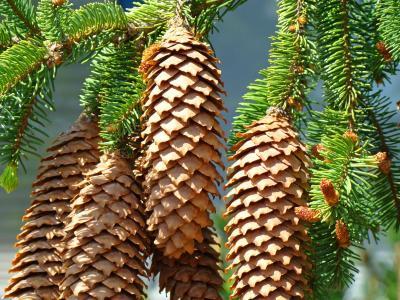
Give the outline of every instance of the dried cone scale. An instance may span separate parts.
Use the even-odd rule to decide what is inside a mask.
[[[61,286],[62,294],[62,299],[143,299],[145,285],[141,277],[147,275],[145,264],[149,244],[145,229],[144,207],[141,201],[141,191],[132,174],[131,168],[127,161],[117,154],[103,154],[99,164],[92,170],[86,174],[86,179],[78,196],[74,199],[66,228],[66,252],[64,253],[66,274]]]
[[[50,154],[41,161],[37,179],[33,185],[32,202],[23,218],[25,222],[18,237],[18,241],[16,245],[19,249],[10,271],[12,275],[9,286],[5,290],[5,298],[38,300],[43,299],[57,299],[59,295],[59,284],[63,276],[61,253],[63,249],[62,239],[64,235],[63,226],[63,220],[70,211],[70,203],[73,197],[79,192],[78,185],[83,179],[83,174],[95,165],[98,161],[99,154],[97,149],[98,141],[98,129],[96,123],[90,120],[83,114],[74,124],[69,131],[59,136],[52,147],[48,149]]]
[[[155,244],[166,257],[178,258],[185,253],[192,254],[195,250],[195,243],[203,241],[202,229],[213,225],[208,214],[215,210],[210,196],[220,196],[216,186],[222,179],[217,170],[217,165],[223,166],[220,152],[224,150],[224,133],[219,123],[224,106],[219,94],[223,93],[220,71],[216,66],[217,59],[213,57],[209,48],[194,38],[192,33],[179,24],[179,20],[175,20],[178,24],[173,24],[164,37],[162,42],[146,51],[141,68],[147,84],[147,93],[143,101],[144,113],[143,117],[145,128],[143,135],[146,152],[144,159],[147,172],[145,181],[147,194],[147,209],[152,213],[148,222],[149,230],[155,232]]]
[[[178,259],[173,259],[160,255],[155,254],[153,262],[153,273],[160,275],[160,290],[166,290],[170,295],[170,300],[177,300],[182,299],[189,300],[212,299],[222,299],[219,293],[222,288],[223,282],[221,274],[218,245],[215,234],[209,228],[203,229],[204,235],[204,239],[202,243],[196,243],[196,251],[192,254],[184,254]]]
[[[248,127],[247,132],[242,135],[243,141],[234,146],[233,165],[228,169],[229,179],[227,186],[232,188],[227,196],[229,201],[226,215],[231,218],[226,227],[229,252],[227,257],[231,262],[230,268],[235,270],[232,277],[233,285],[233,298],[246,299],[303,299],[308,291],[308,284],[307,275],[311,266],[306,255],[307,243],[308,239],[305,227],[296,215],[295,208],[299,206],[306,206],[305,199],[309,175],[307,169],[310,165],[310,161],[306,154],[304,145],[300,142],[296,133],[289,120],[281,110],[272,107],[267,113],[266,117]]]

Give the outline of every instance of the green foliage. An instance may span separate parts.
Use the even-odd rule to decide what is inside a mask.
[[[128,12],[127,16],[129,21],[131,25],[131,30],[133,34],[141,35],[146,34],[150,44],[153,42],[166,30],[166,25],[169,20],[175,15],[176,7],[176,1],[172,0],[146,0],[142,2],[135,2],[133,8]]]
[[[64,31],[71,43],[75,43],[83,40],[89,37],[103,32],[121,30],[126,30],[128,25],[126,16],[119,4],[107,2],[108,3],[89,3],[74,11],[70,16],[64,26]]]
[[[318,223],[313,225],[309,231],[309,233],[312,239],[312,244],[314,252],[311,257],[314,262],[312,288],[316,299],[322,299],[327,298],[327,295],[335,293],[335,291],[343,289],[343,287],[350,285],[357,270],[354,262],[360,259],[359,255],[350,248],[342,248],[338,247],[337,240],[335,234],[335,226],[324,223]],[[353,231],[350,235],[354,235]]]
[[[1,187],[8,193],[12,192],[13,191],[17,188],[18,184],[18,177],[17,172],[18,168],[16,164],[12,163],[8,164],[3,172],[0,176],[0,187]]]
[[[154,42],[166,30],[167,22],[174,17],[177,11],[177,0],[146,0],[141,2],[135,2],[135,6],[129,11],[128,16],[129,22],[132,24],[131,29],[132,33],[139,34],[146,33],[149,44]],[[195,32],[200,36],[207,36],[209,32],[215,28],[215,21],[221,20],[226,13],[235,9],[248,0],[194,0],[185,5],[182,12],[189,23],[193,27]]]
[[[313,226],[311,234],[316,250],[314,257],[316,279],[315,284],[317,295],[323,296],[327,290],[349,285],[353,280],[356,262],[359,258],[358,254],[351,249],[341,249],[337,244],[334,229],[334,225],[337,220],[343,220],[349,229],[352,246],[360,247],[363,241],[370,238],[369,233],[376,235],[381,224],[386,225],[393,221],[393,198],[399,197],[392,190],[393,184],[379,170],[374,154],[378,151],[385,151],[381,146],[385,135],[394,129],[392,125],[388,123],[391,117],[387,110],[388,103],[382,103],[372,91],[373,81],[381,81],[394,71],[394,64],[387,62],[377,50],[376,44],[380,38],[376,31],[375,1],[349,1],[333,0],[328,2],[315,1],[312,21],[315,27],[321,72],[321,77],[324,81],[324,100],[326,107],[323,113],[312,113],[312,121],[308,125],[308,140],[311,145],[321,144],[324,150],[319,152],[323,160],[316,158],[312,169],[311,196],[310,206],[320,212],[323,223]],[[332,207],[327,204],[320,188],[321,179],[330,179],[340,196],[339,204]],[[356,143],[342,135],[349,130],[357,133],[358,139]],[[386,128],[389,132],[382,132]]]
[[[382,0],[377,2],[377,12],[379,20],[379,32],[385,43],[396,61],[400,61],[400,34],[399,30],[400,24],[400,2],[397,0]]]
[[[114,45],[108,46],[97,56],[92,65],[92,74],[85,82],[85,88],[81,100],[87,111],[93,113],[100,115],[99,123],[104,147],[111,150],[119,149],[125,152],[129,150],[128,146],[139,129],[139,120],[141,113],[140,102],[140,98],[144,89],[144,85],[138,72],[137,68],[140,62],[140,57],[135,50],[134,43],[126,43],[118,46]]]
[[[369,57],[365,50],[369,49],[367,42],[367,37],[369,36],[368,27],[364,26],[365,22],[363,11],[363,5],[354,0],[345,1],[339,0],[333,0],[328,2],[316,1],[316,14],[319,17],[315,20],[315,26],[317,30],[317,45],[319,52],[322,71],[322,78],[324,82],[325,102],[331,107],[346,111],[350,114],[351,122],[355,120],[355,110],[361,99],[364,91],[369,88],[369,75],[367,67]]]
[[[339,133],[337,133],[332,136],[323,136],[321,143],[325,149],[319,153],[323,157],[323,161],[317,158],[314,162],[315,166],[312,175],[310,195],[310,206],[318,211],[323,222],[333,223],[337,220],[344,220],[348,226],[357,226],[356,231],[362,235],[361,241],[368,236],[368,230],[377,226],[374,223],[376,213],[373,205],[369,202],[370,198],[369,193],[377,176],[374,171],[377,167],[375,158],[368,155],[364,148],[360,147],[357,143]],[[320,188],[320,184],[323,179],[327,179],[332,182],[340,196],[338,205],[332,207],[326,202],[323,194]]]
[[[36,155],[37,151],[37,147],[43,143],[42,138],[47,136],[43,128],[48,124],[46,111],[53,110],[52,93],[54,75],[54,70],[46,67],[42,65],[42,67],[34,77],[30,77],[20,83],[14,90],[3,97],[0,106],[0,165],[18,167],[28,155]],[[10,174],[7,167],[5,174]],[[9,176],[4,177],[9,179]]]
[[[378,91],[372,95],[369,99],[367,111],[370,120],[374,130],[370,134],[370,139],[374,141],[370,148],[371,153],[386,152],[391,160],[391,168],[388,174],[381,173],[371,190],[375,202],[375,206],[379,211],[379,217],[386,229],[390,227],[396,223],[397,228],[399,226],[400,214],[400,170],[399,166],[400,154],[400,150],[398,146],[400,143],[400,133],[398,129],[397,124],[394,119],[398,113],[391,109],[391,102],[389,98],[385,97]]]
[[[42,34],[48,41],[55,42],[63,42],[65,37],[64,32],[64,27],[68,22],[68,17],[71,12],[69,8],[68,1],[66,1],[63,5],[59,6],[55,6],[52,2],[52,0],[40,0],[38,5],[37,14],[37,21],[40,28]]]
[[[93,52],[97,52],[112,41],[117,41],[119,36],[128,30],[128,22],[125,14],[121,7],[115,3],[108,2],[104,3],[90,3],[72,12],[68,18],[64,21],[63,31],[66,36],[66,47],[70,61],[76,61],[83,56],[90,58]]]
[[[237,143],[236,134],[245,130],[245,126],[262,117],[270,106],[278,106],[289,112],[300,129],[307,117],[312,118],[307,127],[307,138],[310,145],[322,144],[321,157],[315,157],[311,183],[310,206],[318,211],[322,221],[312,226],[310,233],[315,251],[311,254],[315,264],[313,284],[317,298],[326,297],[327,291],[348,285],[352,282],[359,254],[356,248],[339,248],[335,231],[336,220],[342,220],[349,229],[352,246],[358,247],[381,227],[387,229],[400,219],[400,163],[400,134],[393,120],[395,114],[388,99],[372,91],[374,82],[384,82],[395,72],[400,55],[400,39],[398,31],[400,24],[400,3],[396,0],[332,0],[328,1],[306,0],[279,0],[277,32],[272,41],[268,68],[260,71],[260,78],[250,85],[234,121],[230,144]],[[29,0],[5,0],[0,2],[0,104],[0,164],[5,168],[0,178],[0,185],[10,193],[18,184],[18,169],[27,155],[36,155],[38,146],[42,144],[47,111],[53,109],[52,87],[56,69],[50,62],[56,45],[58,53],[65,63],[94,58],[91,75],[85,82],[81,101],[87,112],[98,116],[104,150],[120,150],[126,153],[138,135],[141,111],[140,99],[145,87],[137,71],[143,48],[158,40],[176,13],[181,13],[200,38],[207,40],[207,34],[215,29],[215,21],[221,20],[226,14],[243,4],[247,0],[187,0],[182,8],[178,9],[176,0],[146,0],[139,2],[126,14],[114,1],[87,4],[74,11],[68,1],[62,6],[55,7],[50,0],[39,0],[37,10]],[[314,109],[308,95],[320,74],[324,84],[323,112],[303,113],[303,108],[310,112]],[[339,203],[332,207],[327,204],[320,188],[321,179],[331,179],[340,196]],[[392,163],[389,172],[380,172],[374,154],[378,152],[387,152]],[[343,134],[350,129],[358,134],[357,143]],[[376,47],[382,39],[393,59]],[[221,232],[225,221],[218,218],[216,222]],[[224,296],[228,297],[228,282]]]
[[[203,36],[207,36],[211,32],[218,29],[214,26],[216,21],[222,21],[223,18],[228,12],[236,10],[238,7],[247,2],[247,0],[194,0],[190,2],[190,6],[187,11],[186,16],[195,30],[196,34]]]
[[[368,54],[368,59],[370,75],[371,80],[378,84],[382,84],[386,81],[389,81],[391,75],[395,74],[397,66],[396,62],[392,60],[387,60],[378,50],[378,46],[381,41],[382,43],[382,37],[379,32],[378,28],[380,24],[379,19],[379,14],[376,8],[377,4],[377,0],[365,0],[363,6],[363,24],[368,32],[368,36],[365,38],[368,40],[367,49],[365,50]]]
[[[237,115],[234,120],[233,125],[233,129],[230,138],[230,144],[234,144],[238,141],[237,134],[244,131],[246,126],[259,119],[265,115],[265,111],[271,106],[276,106],[281,107],[290,112],[296,121],[302,116],[301,111],[303,106],[310,107],[311,103],[307,97],[308,93],[313,86],[316,78],[313,63],[315,56],[315,48],[313,43],[309,39],[306,29],[308,6],[306,1],[283,0],[278,3],[279,7],[278,12],[279,17],[278,22],[278,30],[276,35],[272,40],[270,55],[270,67],[260,71],[261,78],[257,80],[248,87],[248,92],[244,97],[245,101],[241,102],[237,110]]]
[[[9,90],[22,80],[23,80],[30,75],[30,73],[40,68],[40,67],[44,62],[48,53],[47,49],[39,39],[29,39],[28,40],[24,40],[12,46],[0,54],[0,103],[2,102],[1,97]]]
[[[4,50],[6,49],[13,44],[13,36],[12,31],[6,21],[2,21],[1,23],[0,21],[0,53]]]
[[[0,3],[0,15],[4,18],[8,25],[18,37],[23,38],[28,34],[35,34],[39,32],[37,27],[36,20],[36,14],[34,6],[32,4],[31,0],[2,0]]]

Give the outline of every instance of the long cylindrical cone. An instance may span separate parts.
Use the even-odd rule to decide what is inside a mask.
[[[44,300],[58,299],[59,293],[59,283],[63,277],[62,260],[61,253],[64,247],[62,240],[64,233],[64,226],[63,221],[70,210],[71,201],[79,191],[78,185],[84,179],[83,174],[92,168],[99,160],[98,142],[99,140],[97,123],[82,115],[74,124],[69,131],[59,136],[52,147],[48,149],[50,154],[45,158],[41,162],[37,179],[33,185],[32,202],[23,218],[25,222],[18,237],[17,247],[18,251],[10,270],[12,277],[5,293],[5,298],[20,299]]]
[[[202,229],[213,225],[208,214],[215,210],[210,197],[220,197],[217,186],[222,179],[217,170],[218,166],[222,166],[221,153],[224,149],[224,133],[220,125],[221,113],[224,109],[223,101],[219,95],[223,92],[219,69],[216,66],[216,60],[207,46],[194,38],[193,34],[182,26],[173,25],[160,44],[154,46],[147,50],[143,60],[141,69],[147,84],[146,96],[143,101],[144,112],[143,117],[145,127],[143,147],[147,151],[144,159],[147,170],[145,183],[147,196],[147,209],[152,213],[148,222],[149,230],[156,232],[155,244],[167,257],[178,258],[184,253],[194,253],[195,243],[203,241]]]
[[[311,265],[307,256],[307,244],[309,240],[305,226],[295,213],[295,208],[299,206],[306,206],[309,175],[308,170],[310,163],[305,147],[299,140],[298,136],[285,114],[277,109],[271,109],[265,118],[251,125],[246,133],[242,135],[243,141],[234,147],[235,154],[231,158],[234,162],[228,170],[230,179],[227,186],[231,188],[227,196],[229,201],[226,215],[231,218],[226,227],[229,249],[228,258],[231,262],[230,269],[235,270],[232,277],[233,285],[233,298],[246,299],[303,299],[309,291],[308,276]]]
[[[170,295],[171,300],[195,300],[205,299],[222,300],[220,293],[222,288],[223,280],[221,276],[221,269],[219,257],[218,244],[215,235],[210,228],[203,229],[204,239],[202,243],[196,243],[196,251],[192,254],[185,253],[178,259],[174,259],[163,256],[162,253],[154,253],[152,269],[154,274],[160,274],[160,290],[166,290]]]
[[[86,174],[86,179],[79,194],[72,203],[72,211],[67,219],[65,243],[67,251],[64,253],[66,274],[61,286],[63,299],[143,299],[145,285],[142,278],[148,274],[145,264],[149,247],[149,241],[145,228],[144,206],[141,197],[141,190],[135,179],[131,168],[127,161],[118,154],[103,154],[99,164],[92,170]]]

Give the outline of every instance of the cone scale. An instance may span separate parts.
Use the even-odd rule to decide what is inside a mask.
[[[310,161],[306,154],[305,146],[300,142],[298,136],[285,113],[278,109],[272,108],[267,112],[267,116],[249,126],[247,132],[242,135],[243,140],[233,147],[234,154],[231,158],[233,162],[232,167],[228,168],[229,180],[226,186],[231,188],[227,196],[229,200],[226,214],[230,219],[226,227],[228,238],[227,244],[229,251],[227,258],[231,263],[229,268],[234,270],[232,278],[233,286],[232,298],[245,300],[252,299],[304,299],[309,290],[307,276],[311,267],[306,254],[308,238],[305,226],[295,212],[296,207],[306,206],[306,194],[309,176],[307,169],[310,165]]]
[[[67,219],[66,234],[66,250],[63,254],[65,260],[64,267],[66,271],[65,277],[61,285],[61,299],[143,299],[145,286],[142,277],[148,275],[145,264],[149,248],[149,243],[145,229],[145,223],[144,208],[141,197],[141,190],[135,179],[131,168],[127,161],[118,154],[102,154],[100,161],[93,170],[87,173],[80,192],[72,204],[72,211]]]
[[[221,270],[219,257],[218,244],[215,233],[208,228],[203,230],[204,235],[204,239],[202,243],[196,243],[196,251],[192,254],[184,254],[178,259],[174,259],[168,258],[156,253],[154,257],[152,269],[155,275],[160,274],[160,291],[164,290],[168,292],[171,300],[177,300],[181,299],[190,300],[210,299],[217,300],[223,300],[219,293],[222,288],[223,282],[221,275]]]
[[[147,84],[147,90],[143,102],[144,111],[143,118],[145,129],[143,133],[145,154],[144,158],[146,173],[145,183],[147,202],[147,210],[152,213],[147,223],[149,230],[155,234],[155,246],[167,257],[178,258],[185,253],[194,254],[196,243],[202,243],[204,238],[202,229],[213,225],[208,213],[215,211],[211,198],[220,196],[216,186],[223,180],[217,170],[218,165],[222,167],[221,153],[224,149],[224,133],[220,125],[221,112],[225,109],[220,94],[223,93],[220,71],[216,66],[217,59],[213,57],[208,47],[195,39],[192,33],[180,24],[173,24],[166,33],[161,43],[152,47],[145,53],[141,68]]]
[[[64,230],[64,220],[70,211],[70,202],[79,192],[78,184],[83,180],[83,174],[89,170],[97,163],[99,155],[98,146],[98,129],[96,123],[83,115],[74,123],[69,131],[59,136],[54,143],[52,147],[48,149],[49,155],[42,160],[39,169],[37,179],[33,185],[32,202],[23,218],[25,222],[17,239],[18,251],[10,270],[12,277],[8,286],[5,290],[5,298],[38,300],[43,299],[59,299],[59,285],[63,277],[62,258]]]

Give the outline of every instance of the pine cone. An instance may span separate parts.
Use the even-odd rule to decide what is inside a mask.
[[[308,284],[307,275],[311,266],[306,256],[308,238],[305,227],[295,213],[295,207],[308,205],[305,200],[309,176],[307,169],[310,165],[310,161],[305,152],[305,148],[285,114],[278,109],[270,109],[266,117],[250,126],[245,134],[241,135],[244,139],[233,148],[235,154],[230,158],[235,161],[228,171],[230,179],[227,186],[232,188],[228,195],[229,202],[226,215],[231,218],[226,227],[229,252],[227,258],[232,261],[230,268],[235,269],[232,277],[234,293],[232,297],[237,297],[241,299],[303,299],[308,291]]]
[[[140,276],[147,276],[145,264],[149,242],[145,230],[144,209],[141,198],[141,191],[134,178],[129,164],[117,154],[104,154],[95,169],[87,173],[86,184],[78,196],[74,199],[66,228],[66,239],[67,250],[65,254],[65,263],[66,275],[61,285],[62,299],[141,299],[144,292],[145,285]]]
[[[25,222],[18,237],[17,245],[19,249],[10,271],[13,275],[4,297],[16,299],[41,299],[50,300],[57,299],[59,295],[59,290],[58,286],[63,276],[61,252],[64,246],[61,240],[64,236],[63,225],[64,218],[70,211],[70,203],[72,199],[79,191],[77,186],[83,179],[83,173],[87,171],[97,163],[99,155],[97,148],[98,144],[98,129],[96,123],[89,120],[86,116],[82,116],[74,124],[69,131],[59,136],[52,147],[48,149],[50,154],[41,161],[37,179],[33,184],[32,203],[23,218]]]
[[[178,300],[182,299],[189,300],[214,299],[223,300],[219,293],[222,288],[223,280],[220,273],[221,273],[219,257],[218,244],[215,234],[209,228],[203,229],[204,239],[202,243],[196,243],[196,251],[192,254],[185,253],[178,259],[167,258],[160,253],[154,254],[152,270],[155,275],[160,273],[160,290],[166,290],[170,295],[170,300]]]
[[[213,225],[208,213],[215,210],[209,195],[219,197],[217,185],[222,179],[217,170],[217,165],[223,166],[220,151],[224,150],[224,133],[219,123],[224,106],[219,94],[223,92],[220,72],[215,65],[216,61],[208,47],[194,38],[192,34],[181,26],[173,26],[166,34],[162,43],[151,48],[146,52],[142,67],[148,88],[143,104],[145,125],[143,149],[146,149],[145,161],[147,170],[146,180],[147,208],[152,214],[148,222],[149,230],[156,232],[155,245],[163,251],[164,255],[173,258],[178,258],[184,253],[193,253],[195,249],[195,241],[201,243],[203,239],[202,229]]]

